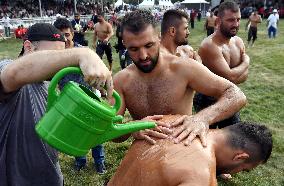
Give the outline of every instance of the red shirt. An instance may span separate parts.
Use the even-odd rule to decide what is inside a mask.
[[[23,33],[22,35],[22,29],[20,28],[18,28],[14,31],[15,33],[16,38],[22,38]]]
[[[22,29],[21,28],[22,32],[23,37],[26,33],[27,31],[27,28],[23,28]]]

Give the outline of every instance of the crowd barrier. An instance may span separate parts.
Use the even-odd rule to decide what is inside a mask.
[[[56,19],[56,17],[54,16],[52,17],[38,17],[17,19],[10,19],[10,24],[11,32],[19,26],[22,25],[26,28],[27,28],[32,25],[36,23],[48,23],[53,24],[53,23]],[[86,23],[91,19],[92,15],[81,15],[80,21],[81,20]],[[0,30],[3,31],[4,29],[4,24],[3,20],[0,20]],[[69,17],[66,19],[70,20],[70,21],[74,19],[73,15],[72,17]]]

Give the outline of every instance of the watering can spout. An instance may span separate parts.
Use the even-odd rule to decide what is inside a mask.
[[[144,121],[141,121],[137,122],[131,122],[123,124],[113,124],[113,125],[110,130],[110,131],[105,134],[100,140],[101,141],[105,142],[119,137],[123,135],[141,130],[143,130],[149,128],[154,128],[155,126],[155,122]]]

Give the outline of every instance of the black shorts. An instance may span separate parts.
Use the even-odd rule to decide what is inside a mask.
[[[257,27],[252,27],[251,25],[248,32],[248,41],[251,41],[252,38],[254,42],[257,38]]]
[[[103,57],[104,53],[106,53],[107,59],[109,63],[112,63],[113,59],[112,58],[112,48],[110,42],[105,43],[101,41],[98,41],[97,44],[96,48],[96,52],[100,57],[101,58]]]

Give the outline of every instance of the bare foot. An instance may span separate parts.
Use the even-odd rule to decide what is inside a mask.
[[[219,177],[224,180],[228,180],[232,179],[232,176],[229,174],[220,174]]]

